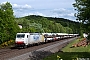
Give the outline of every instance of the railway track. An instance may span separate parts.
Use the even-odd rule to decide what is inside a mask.
[[[44,47],[55,44],[60,43],[64,41],[68,40],[70,39],[64,39],[66,40],[61,40],[54,42],[49,43],[40,45],[39,46],[35,46],[24,49],[10,49],[0,50],[0,60],[7,60],[16,56],[17,56],[30,52]]]

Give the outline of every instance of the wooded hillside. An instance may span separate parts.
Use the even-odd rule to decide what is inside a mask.
[[[78,22],[76,22],[62,18],[58,18],[48,17],[39,16],[33,15],[29,15],[31,16],[27,16],[15,19],[17,23],[23,26],[23,30],[22,28],[23,31],[21,32],[48,32],[61,33],[79,33],[80,25]]]

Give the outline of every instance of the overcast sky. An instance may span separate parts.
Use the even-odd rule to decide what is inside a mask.
[[[8,1],[9,2],[12,4],[14,12],[14,15],[17,17],[21,17],[29,15],[38,15],[48,17],[56,17],[68,19],[72,20],[76,20],[75,19],[74,15],[75,11],[72,5],[75,1],[73,0],[0,0],[0,3],[3,3]]]

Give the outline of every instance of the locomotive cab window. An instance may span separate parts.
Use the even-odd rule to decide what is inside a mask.
[[[17,38],[24,38],[25,36],[25,34],[17,34]]]

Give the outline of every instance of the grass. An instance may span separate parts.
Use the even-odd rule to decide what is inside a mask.
[[[65,52],[61,53],[60,52],[56,53],[43,59],[44,60],[57,60],[57,58],[58,60],[57,55],[60,56],[61,59],[66,60],[74,60],[78,58],[90,58],[90,53],[88,52]]]
[[[80,39],[77,39],[73,41],[64,48],[61,50],[64,52],[58,52],[54,54],[52,54],[52,55],[45,58],[42,60],[59,60],[57,56],[58,55],[59,56],[64,60],[77,60],[77,58],[86,59],[86,60],[89,59],[90,60],[90,45],[86,46],[88,47],[82,47],[84,46],[78,47],[70,48],[72,45],[73,44],[77,43],[82,40],[82,38],[78,38]]]
[[[85,47],[84,46],[78,47],[70,48],[73,44],[77,43],[83,39],[82,37],[81,39],[77,39],[73,41],[64,48],[61,50],[64,52],[90,52],[90,45],[89,45]]]

